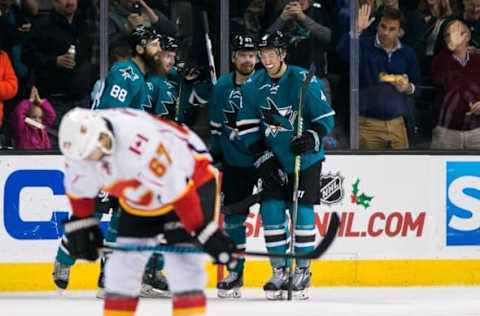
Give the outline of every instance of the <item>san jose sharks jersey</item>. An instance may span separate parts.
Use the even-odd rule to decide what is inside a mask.
[[[152,97],[153,109],[152,113],[162,117],[189,125],[193,125],[192,118],[192,112],[196,110],[195,107],[203,105],[207,103],[211,88],[211,84],[201,83],[188,83],[177,73],[177,69],[173,67],[170,74],[166,77],[154,76],[150,76],[147,81],[148,86]],[[180,93],[180,100],[177,99]]]
[[[103,86],[99,89],[94,102],[94,109],[123,108],[134,108],[148,111],[152,106],[151,100],[144,76],[140,70],[134,62],[130,60],[127,61],[117,62],[111,69],[103,83]]]
[[[302,85],[308,72],[306,69],[294,66],[288,66],[286,72],[277,80],[272,80],[264,69],[260,70],[246,81],[242,86],[243,106],[238,113],[237,120],[238,135],[247,147],[263,138],[268,149],[275,153],[286,172],[293,173],[295,157],[290,150],[290,140],[296,136],[299,102]],[[307,88],[303,101],[303,131],[310,129],[313,123],[322,124],[327,134],[331,131],[334,125],[333,117],[335,113],[328,102],[325,95],[322,82],[314,76]],[[301,171],[307,168],[324,158],[323,146],[316,152],[302,155]]]
[[[234,83],[234,71],[219,78],[216,84],[213,88],[209,104],[210,125],[211,139],[211,151],[214,156],[222,156],[225,161],[230,165],[236,167],[251,167],[253,164],[253,157],[238,136],[238,130],[236,126],[237,115],[239,111],[243,106],[242,96],[240,87]]]

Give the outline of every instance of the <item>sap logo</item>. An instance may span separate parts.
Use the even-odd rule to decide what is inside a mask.
[[[446,177],[446,208],[447,238],[446,242],[449,246],[472,245],[480,245],[480,162],[447,162],[446,169],[447,170]]]
[[[16,170],[10,174],[6,180],[4,189],[3,210],[3,216],[5,228],[9,235],[16,239],[30,240],[35,239],[57,239],[63,235],[62,221],[68,218],[69,212],[69,205],[66,197],[63,183],[64,177],[64,173],[59,170]],[[105,231],[107,223],[102,223],[102,229]]]

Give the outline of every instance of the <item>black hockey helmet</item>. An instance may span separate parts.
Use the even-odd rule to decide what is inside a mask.
[[[272,33],[268,33],[261,37],[257,44],[258,48],[258,49],[269,48],[281,48],[286,49],[288,46],[288,41],[286,37],[282,32],[277,30],[278,31],[276,31]]]
[[[162,50],[167,51],[175,51],[177,50],[179,46],[177,40],[173,37],[168,36],[164,35],[165,36],[162,36],[160,41]]]
[[[256,44],[253,37],[248,35],[236,35],[233,40],[231,45],[232,51],[245,50],[255,50],[257,49]]]
[[[158,39],[159,41],[161,37],[158,33],[157,33],[155,29],[151,27],[147,27],[143,25],[139,25],[132,33],[129,34],[129,42],[133,50],[135,51],[136,46],[139,45],[145,48],[150,40],[151,41]]]

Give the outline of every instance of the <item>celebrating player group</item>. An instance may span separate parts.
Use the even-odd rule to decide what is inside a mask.
[[[246,238],[245,221],[249,212],[248,207],[225,215],[225,231],[217,227],[220,210],[220,192],[224,194],[223,204],[227,206],[245,200],[255,189],[260,192],[260,207],[267,253],[286,255],[270,258],[272,275],[263,287],[267,299],[281,300],[291,293],[295,299],[307,299],[311,281],[310,262],[308,255],[292,261],[287,253],[308,254],[316,247],[313,205],[320,203],[320,174],[324,155],[322,140],[334,127],[334,112],[327,100],[321,81],[304,69],[286,64],[287,40],[281,32],[266,34],[258,40],[246,35],[235,35],[231,44],[232,72],[219,78],[215,85],[198,71],[177,69],[175,62],[177,43],[173,38],[156,33],[153,29],[141,26],[132,32],[129,40],[133,52],[132,57],[114,64],[98,92],[93,110],[74,108],[63,117],[59,130],[59,146],[65,158],[65,186],[72,208],[72,215],[63,225],[65,233],[56,259],[54,279],[59,288],[67,288],[70,267],[76,259],[96,260],[105,253],[102,286],[104,290],[104,315],[134,315],[140,295],[145,296],[145,284],[173,298],[173,315],[206,315],[204,255],[201,251],[180,251],[196,247],[211,256],[214,263],[226,265],[229,273],[217,286],[219,298],[240,298],[244,277]],[[102,251],[104,238],[99,226],[99,194],[108,195],[119,202],[108,207],[113,213],[109,233],[115,235],[108,240],[122,247],[168,245],[177,247],[159,256],[147,251],[123,250]],[[210,148],[189,128],[194,124],[199,104],[207,104],[210,118]],[[147,274],[148,267],[152,277],[158,282],[148,282]]]

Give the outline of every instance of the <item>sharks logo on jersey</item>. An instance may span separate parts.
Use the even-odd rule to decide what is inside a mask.
[[[149,95],[147,97],[148,104],[141,104],[141,109],[149,113],[152,113],[153,110],[152,97],[153,96]]]
[[[138,74],[136,74],[131,66],[128,66],[128,67],[120,69],[118,70],[120,71],[122,76],[124,80],[131,79],[129,80],[134,81],[138,79],[140,79],[139,78]]]
[[[229,103],[231,107],[231,110],[229,111],[225,109],[223,110],[225,118],[225,123],[224,125],[226,129],[230,131],[229,135],[229,139],[232,140],[236,137],[237,137],[239,131],[236,125],[236,120],[238,112],[239,112],[240,106],[235,103],[234,101],[230,100]]]
[[[230,109],[225,108],[223,109],[224,117],[224,125],[229,133],[229,139],[232,140],[238,135],[238,129],[236,123],[238,111],[242,108],[242,99],[241,92],[239,88],[235,88],[230,92],[229,97],[229,101]]]
[[[162,100],[161,102],[165,108],[164,113],[158,113],[161,115],[165,115],[170,119],[175,119],[176,109],[177,98],[172,92],[168,91],[167,92],[168,100]]]
[[[273,137],[277,136],[278,132],[285,131],[293,131],[294,127],[293,126],[297,115],[297,111],[292,111],[292,106],[288,106],[283,108],[279,108],[271,98],[267,96],[268,109],[262,106],[261,109],[263,117],[263,122],[267,127],[265,131],[265,136],[272,134]]]

